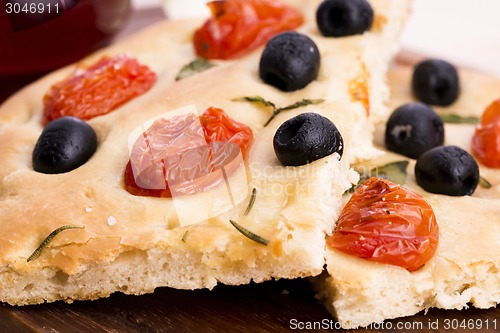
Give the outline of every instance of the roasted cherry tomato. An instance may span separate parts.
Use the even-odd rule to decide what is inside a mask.
[[[251,129],[247,126],[233,120],[221,109],[213,107],[209,107],[200,117],[200,121],[204,131],[207,143],[216,142],[230,142],[239,146],[243,155],[245,157],[253,140],[253,134]]]
[[[159,197],[169,197],[206,191],[224,181],[224,174],[216,171],[223,168],[231,170],[240,166],[237,156],[240,152],[245,156],[253,140],[253,133],[249,127],[233,120],[220,109],[211,107],[199,118],[192,114],[178,116],[168,119],[159,119],[137,140],[133,147],[130,159],[126,167],[124,175],[125,189],[135,195]]]
[[[84,70],[77,70],[68,78],[52,86],[50,90],[44,97],[44,104],[43,119],[44,123],[65,116],[71,116],[86,120],[108,113],[132,99],[146,92],[156,81],[156,74],[147,67],[138,63],[135,59],[126,56],[120,55],[112,58],[104,57],[92,66]]]
[[[485,165],[492,168],[500,168],[500,98],[491,104],[484,112],[481,119],[481,124],[476,127],[475,133],[472,139],[472,149],[477,158]]]
[[[334,233],[328,240],[329,246],[348,254],[378,262],[400,266],[410,271],[416,270],[426,263],[435,253],[438,244],[439,230],[434,213],[430,205],[419,195],[392,182],[377,178],[371,178],[357,189],[343,210]]]
[[[244,55],[264,44],[275,35],[281,32],[299,27],[303,22],[303,17],[298,11],[277,0],[219,0],[208,3],[212,13],[212,18],[208,19],[203,26],[195,32],[193,41],[196,52],[199,56],[208,59],[234,59]]]

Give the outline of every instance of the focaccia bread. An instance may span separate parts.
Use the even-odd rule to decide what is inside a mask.
[[[305,88],[288,94],[261,82],[257,73],[262,47],[238,60],[216,61],[215,67],[179,81],[174,80],[181,68],[195,58],[192,45],[193,31],[204,23],[200,20],[164,22],[140,32],[124,41],[91,55],[76,65],[67,67],[47,76],[19,92],[0,107],[0,228],[2,235],[0,246],[0,301],[18,305],[64,300],[68,302],[105,297],[116,291],[132,294],[148,293],[161,286],[185,289],[212,288],[218,283],[235,285],[280,278],[314,276],[321,273],[325,260],[325,232],[331,229],[341,207],[341,196],[358,178],[348,165],[359,158],[377,155],[377,150],[371,144],[372,121],[368,114],[381,117],[388,112],[383,104],[387,96],[384,73],[390,57],[396,50],[396,38],[408,13],[409,2],[396,0],[372,0],[376,18],[372,30],[362,35],[338,39],[321,37],[313,19],[319,1],[291,1],[304,13],[305,24],[298,30],[315,40],[322,58],[319,77]],[[241,198],[232,209],[193,224],[199,213],[212,209],[228,192],[223,183],[210,191],[175,200],[132,195],[124,189],[123,173],[128,160],[130,136],[138,127],[154,118],[193,104],[200,113],[212,106],[223,109],[230,117],[252,129],[254,137],[245,165],[234,174],[246,175],[249,183],[230,189]],[[58,174],[45,174],[34,171],[31,162],[33,149],[43,128],[42,120],[43,98],[52,86],[71,75],[79,68],[91,66],[104,55],[111,56],[124,54],[137,59],[157,74],[158,80],[149,91],[107,114],[87,120],[99,139],[97,151],[85,164],[69,172]],[[341,132],[344,140],[344,154],[341,160],[334,154],[301,167],[282,167],[273,151],[272,140],[277,128],[286,120],[302,112],[315,112],[329,118]],[[266,127],[262,126],[271,114],[269,109],[234,100],[246,96],[260,96],[280,106],[287,106],[303,99],[324,99],[323,103],[281,113]],[[40,243],[55,229],[68,225],[82,228],[65,230],[52,239],[34,260],[27,260]],[[250,240],[232,226],[230,219],[269,241],[267,246]],[[244,216],[252,187],[256,189],[255,203],[249,214]],[[176,205],[185,205],[181,212]]]
[[[397,266],[372,262],[352,256],[331,248],[327,248],[327,274],[314,279],[316,290],[328,309],[345,328],[354,328],[389,319],[408,316],[433,307],[444,309],[464,309],[471,305],[478,308],[488,308],[500,303],[500,171],[480,165],[480,174],[491,183],[491,188],[478,187],[472,196],[454,197],[428,193],[416,184],[414,173],[415,160],[410,160],[405,186],[413,190],[425,198],[434,210],[439,228],[439,243],[436,254],[421,268],[413,272]],[[478,117],[490,103],[499,97],[500,79],[462,69],[460,73],[462,85],[459,99],[448,107],[434,107],[441,114],[450,114],[466,117]],[[410,83],[412,67],[395,67],[388,73],[392,95],[390,105],[392,109],[413,101]],[[467,124],[445,124],[445,144],[458,146],[469,151],[475,125]],[[388,151],[383,157],[369,163],[376,165],[408,159]],[[383,130],[378,130],[377,142],[383,146]]]

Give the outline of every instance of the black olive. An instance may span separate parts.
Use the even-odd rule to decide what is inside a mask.
[[[97,148],[97,137],[95,132],[92,127],[85,122],[75,117],[63,117],[53,121],[46,125],[39,138],[33,151],[32,160],[34,170],[42,173],[51,174],[65,173],[77,168],[82,165],[93,155]]]
[[[417,183],[424,189],[429,192],[439,194],[443,194],[451,196],[458,196],[471,195],[475,190],[479,181],[479,170],[478,165],[472,156],[466,151],[456,146],[440,146],[432,149],[420,156],[415,166],[415,175]]]
[[[325,0],[319,6],[316,13],[316,19],[318,27],[322,35],[329,37],[341,37],[360,34],[370,29],[373,23],[374,13],[372,8],[368,1],[364,0]]]
[[[277,157],[284,166],[295,166],[304,165],[337,152],[342,157],[344,144],[342,136],[334,124],[328,119],[316,113],[304,113],[288,120],[279,127],[274,137],[273,143],[275,152]]]
[[[286,92],[294,91],[303,88],[318,77],[320,65],[320,56],[319,51],[315,43],[308,37],[302,34],[295,32],[284,32],[272,38],[267,44],[260,60],[259,73],[261,79],[266,83]]]
[[[456,68],[448,62],[437,59],[431,59],[420,62],[415,68],[412,79],[412,85],[413,93],[417,99],[427,104],[443,106],[447,106],[453,103],[457,98],[459,94],[459,77]]]
[[[423,153],[435,147],[443,145],[444,139],[444,127],[443,122],[437,114],[427,105],[420,103],[410,103],[397,108],[392,114],[387,122],[385,136],[385,144],[388,150],[416,159]]]

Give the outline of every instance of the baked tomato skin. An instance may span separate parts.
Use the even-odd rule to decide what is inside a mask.
[[[471,145],[474,154],[482,164],[488,167],[495,168],[500,168],[500,98],[488,106],[482,116],[481,123],[476,128],[473,136]]]
[[[209,107],[200,117],[200,121],[204,131],[207,143],[216,142],[229,142],[237,144],[240,148],[243,156],[247,156],[248,151],[253,140],[253,132],[249,127],[232,119],[221,109],[213,107]]]
[[[411,271],[415,271],[426,263],[434,254],[438,245],[439,234],[438,225],[432,208],[422,197],[412,191],[386,180],[377,178],[371,178],[357,189],[343,210],[333,234],[328,238],[327,243],[330,247],[345,253],[369,260],[399,266]]]
[[[176,195],[192,194],[209,190],[224,181],[221,173],[216,171],[224,167],[228,173],[240,166],[237,157],[240,152],[245,157],[253,140],[253,133],[249,127],[230,118],[222,109],[210,107],[199,118],[192,114],[174,117],[170,119],[158,119],[136,142],[132,150],[130,159],[125,168],[124,177],[125,188],[129,193],[140,196],[144,196],[170,198]]]
[[[202,27],[196,30],[193,40],[194,47],[198,56],[207,59],[233,59],[241,57],[267,42],[271,38],[281,32],[298,28],[303,22],[303,17],[298,11],[278,0],[219,0],[208,3],[213,16],[207,20]]]
[[[123,55],[118,55],[113,57],[104,57],[88,68],[76,70],[70,77],[53,85],[44,97],[43,123],[47,123],[55,119],[65,116],[71,116],[86,120],[108,113],[150,89],[157,79],[156,74],[146,66],[140,64],[136,59]]]

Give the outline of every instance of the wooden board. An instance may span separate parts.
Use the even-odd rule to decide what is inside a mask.
[[[0,305],[0,332],[20,333],[25,332],[118,332],[122,333],[135,332],[288,332],[303,325],[318,325],[314,332],[347,332],[335,328],[336,323],[317,301],[306,280],[282,280],[237,287],[219,286],[212,290],[185,291],[159,287],[154,294],[139,296],[128,296],[117,293],[106,299],[68,304],[61,302],[34,306],[16,307]],[[374,325],[366,329],[356,329],[348,332],[438,332],[496,332],[500,331],[500,307],[483,311],[473,308],[461,311],[451,311],[432,309],[426,314],[421,313],[411,317],[385,321],[384,326]],[[462,322],[474,329],[460,328]]]
[[[61,302],[34,306],[16,307],[0,304],[0,332],[16,333],[27,332],[118,332],[122,333],[133,332],[288,332],[294,329],[307,328],[301,331],[330,332],[342,332],[326,310],[316,300],[307,280],[281,280],[239,287],[219,286],[212,290],[185,291],[159,287],[154,294],[139,296],[128,296],[117,293],[106,299],[68,304]],[[471,309],[459,311],[432,310],[414,316],[386,321],[383,326],[375,324],[368,328],[348,331],[351,332],[500,332],[500,306],[487,310]],[[162,19],[163,15],[157,11],[149,10],[135,13],[124,34],[130,33],[150,22]],[[421,57],[403,52],[398,58],[398,63],[410,65]]]

